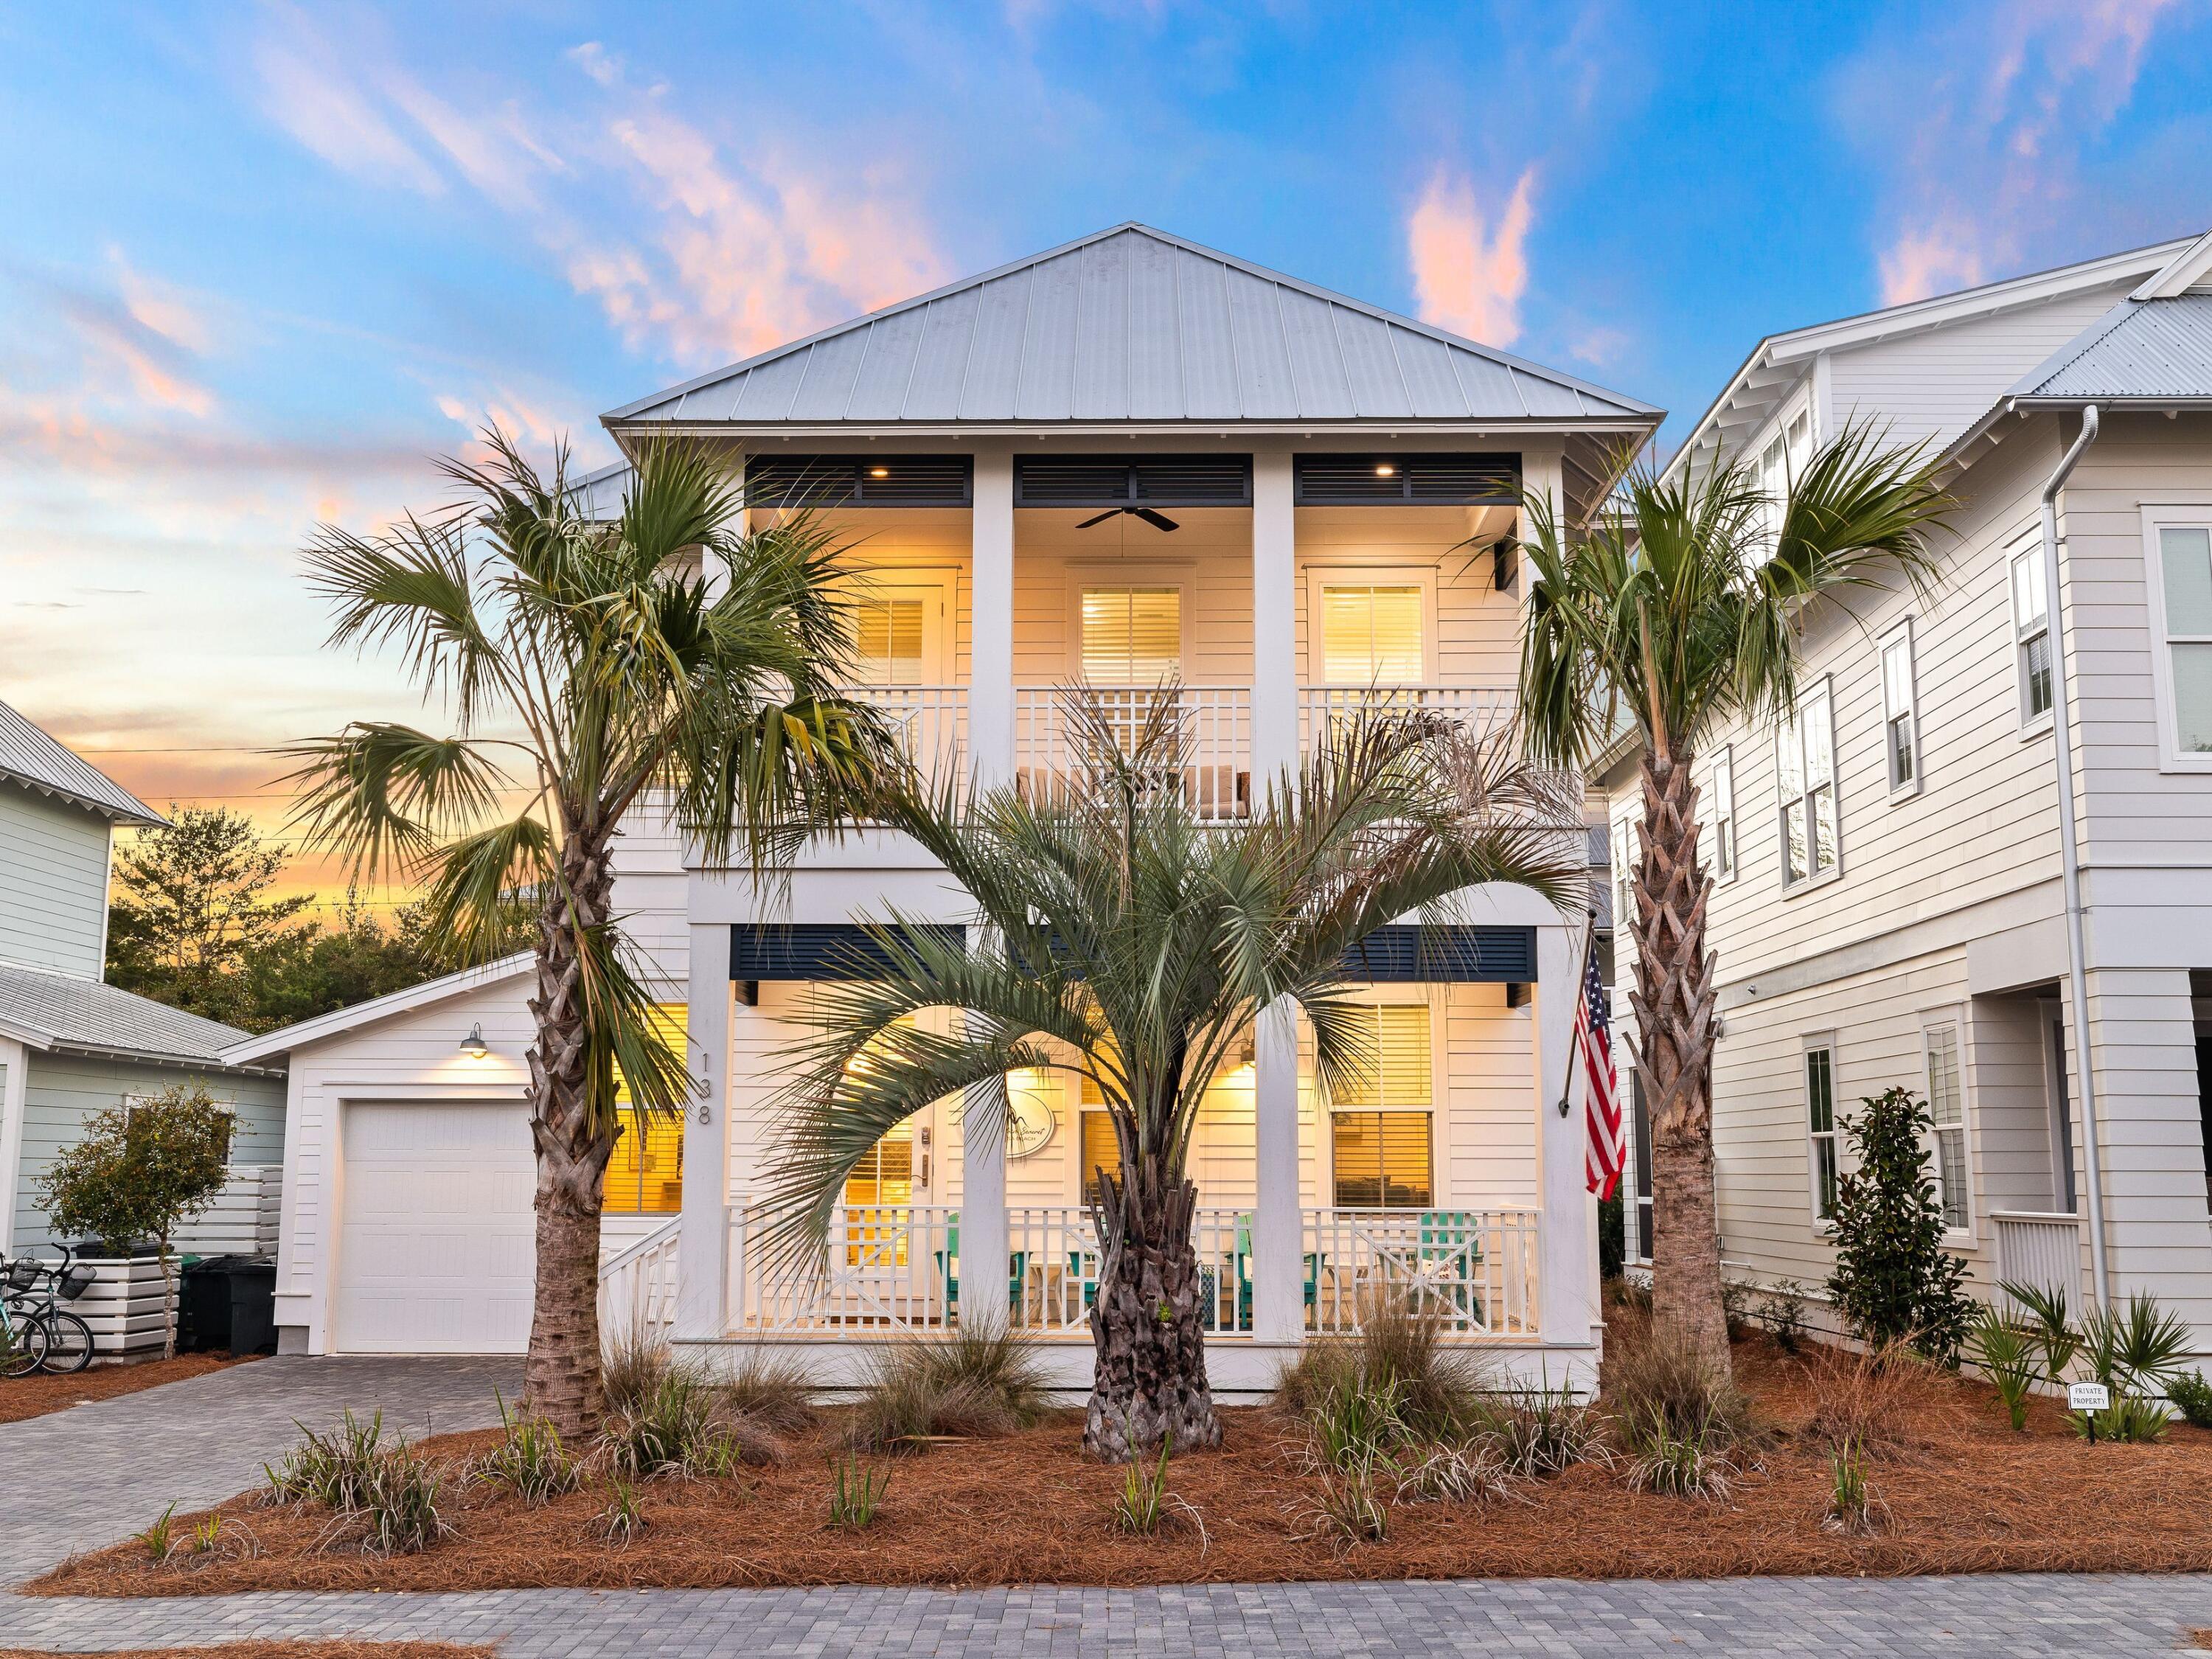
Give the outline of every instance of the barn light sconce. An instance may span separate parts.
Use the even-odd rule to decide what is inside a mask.
[[[491,1053],[482,1034],[480,1023],[472,1024],[471,1030],[459,1045],[460,1052],[472,1058],[480,1059],[487,1057]]]

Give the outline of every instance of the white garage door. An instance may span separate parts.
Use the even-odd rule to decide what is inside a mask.
[[[343,1195],[332,1346],[340,1352],[520,1353],[526,1347],[532,1306],[534,1161],[526,1109],[518,1103],[358,1103],[344,1108]]]

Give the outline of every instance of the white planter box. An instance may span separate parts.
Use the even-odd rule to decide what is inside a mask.
[[[83,1319],[93,1333],[94,1356],[113,1358],[159,1351],[166,1346],[177,1313],[176,1287],[173,1281],[165,1297],[161,1258],[149,1254],[124,1259],[80,1255],[79,1264],[98,1274],[94,1281],[76,1302],[61,1304]]]

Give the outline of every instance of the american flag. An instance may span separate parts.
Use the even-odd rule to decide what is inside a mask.
[[[1623,1127],[1603,985],[1595,953],[1594,933],[1586,945],[1583,988],[1575,1027],[1575,1045],[1584,1074],[1589,1142],[1586,1158],[1587,1188],[1601,1200],[1611,1198],[1621,1176],[1625,1157]]]

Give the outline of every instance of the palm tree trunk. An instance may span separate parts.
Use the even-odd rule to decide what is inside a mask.
[[[615,1142],[611,1127],[592,1124],[586,1066],[585,987],[574,942],[579,930],[606,921],[613,878],[604,841],[572,834],[562,853],[562,884],[568,890],[550,898],[541,917],[535,994],[531,1001],[538,1039],[529,1056],[533,1134],[537,1155],[534,1304],[525,1378],[525,1407],[571,1437],[596,1431],[603,1410],[598,1298],[603,1178]]]
[[[1124,1462],[1168,1440],[1176,1450],[1217,1447],[1222,1436],[1206,1374],[1203,1341],[1204,1294],[1191,1232],[1198,1193],[1194,1182],[1144,1180],[1133,1171],[1132,1187],[1104,1176],[1093,1209],[1103,1246],[1100,1283],[1091,1313],[1096,1361],[1085,1439],[1086,1451],[1109,1461]]]
[[[1711,883],[1698,853],[1697,791],[1687,752],[1656,756],[1648,748],[1642,766],[1644,803],[1641,860],[1636,871],[1637,985],[1632,996],[1654,1149],[1653,1307],[1656,1321],[1683,1335],[1721,1377],[1730,1376],[1717,1226],[1711,1129],[1711,1069],[1715,1007],[1714,957],[1705,948],[1706,909]]]

